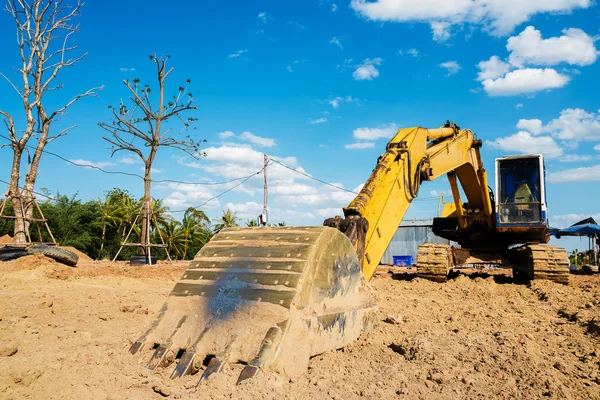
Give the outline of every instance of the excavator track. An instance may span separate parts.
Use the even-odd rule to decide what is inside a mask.
[[[363,292],[360,263],[349,239],[338,230],[326,227],[267,227],[261,228],[228,228],[217,234],[200,250],[172,291],[163,307],[149,327],[130,348],[132,355],[147,349],[154,351],[146,367],[151,370],[178,362],[170,377],[175,378],[199,372],[205,359],[211,358],[198,383],[219,372],[226,363],[246,363],[237,383],[254,376],[261,370],[270,370],[292,376],[307,371],[309,357],[342,347],[357,339],[362,332],[371,329],[377,319],[377,308],[371,298]]]
[[[452,258],[452,246],[441,244],[426,243],[418,247],[417,262],[417,276],[429,280],[437,282],[446,282],[448,278],[448,274],[453,265]]]
[[[556,246],[542,245],[528,245],[527,249],[529,257],[529,261],[532,269],[532,277],[534,280],[541,279],[546,279],[557,283],[568,284],[570,275],[569,266],[569,260],[565,249]]]

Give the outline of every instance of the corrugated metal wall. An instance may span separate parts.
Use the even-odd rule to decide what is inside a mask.
[[[413,221],[403,222],[395,234],[391,242],[381,260],[381,264],[388,265],[393,265],[393,256],[412,256],[413,260],[413,264],[416,263],[416,259],[418,246],[426,242],[432,243],[451,244],[448,240],[439,237],[433,234],[432,230],[431,221]]]

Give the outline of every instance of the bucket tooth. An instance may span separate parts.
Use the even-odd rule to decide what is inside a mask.
[[[224,364],[225,364],[223,360],[218,359],[217,357],[213,357],[204,371],[198,382],[198,384],[203,381],[206,380],[212,376],[212,375],[220,372]]]
[[[172,351],[166,346],[160,345],[155,351],[153,355],[147,365],[146,368],[150,370],[154,370],[158,367],[166,366],[173,362],[175,357]]]
[[[130,353],[134,355],[140,351],[143,346],[144,343],[140,341],[135,341],[137,342],[133,343],[129,350]]]
[[[242,382],[248,379],[252,378],[256,376],[260,370],[260,368],[256,366],[250,365],[246,365],[240,374],[237,380],[236,384],[240,384]]]
[[[198,358],[195,352],[187,350],[185,351],[176,367],[173,371],[170,377],[172,379],[176,379],[184,376],[193,374],[199,370],[198,362]]]

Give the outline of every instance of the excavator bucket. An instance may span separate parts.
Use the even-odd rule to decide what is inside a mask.
[[[294,376],[306,371],[310,357],[331,350],[343,347],[357,339],[362,332],[373,327],[377,319],[377,309],[370,295],[365,292],[360,263],[349,239],[338,230],[326,227],[270,227],[266,228],[231,228],[222,230],[198,253],[172,291],[164,305],[148,329],[131,347],[130,352],[136,354],[144,349],[155,350],[147,365],[150,370],[177,362],[170,377],[175,378],[200,371],[204,363],[209,362],[201,376],[199,382],[220,371],[225,363],[245,363],[237,383],[256,375],[260,370],[268,370]]]

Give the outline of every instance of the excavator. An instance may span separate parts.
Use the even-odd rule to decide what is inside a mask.
[[[377,161],[376,167],[358,195],[344,210],[344,217],[328,218],[321,227],[263,227],[222,229],[201,249],[177,283],[151,325],[129,349],[132,354],[147,353],[150,358],[146,366],[150,370],[175,364],[170,378],[199,373],[199,383],[220,372],[225,364],[240,363],[244,365],[237,382],[244,381],[265,370],[292,376],[304,373],[312,356],[344,347],[375,326],[378,319],[378,309],[368,282],[373,276],[385,251],[411,203],[418,195],[421,183],[447,174],[454,200],[433,223],[434,233],[455,242],[457,246],[425,243],[418,249],[417,276],[443,283],[453,268],[463,265],[492,266],[511,266],[515,274],[530,279],[548,279],[561,283],[568,283],[568,259],[565,249],[546,245],[549,239],[545,195],[543,156],[537,155],[511,156],[496,160],[495,192],[489,188],[480,153],[482,142],[470,131],[449,122],[437,129],[414,128],[400,129]]]

